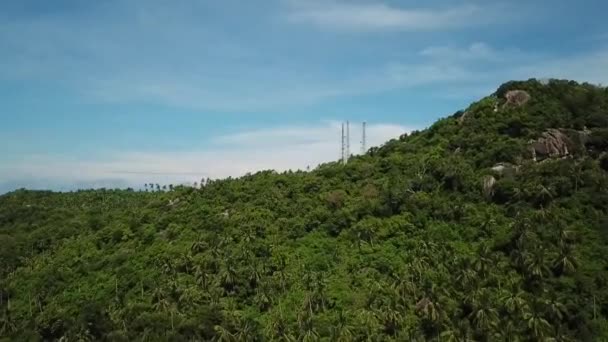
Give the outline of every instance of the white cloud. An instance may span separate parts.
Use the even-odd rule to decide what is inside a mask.
[[[191,151],[153,152],[118,152],[95,159],[81,160],[59,156],[29,156],[14,164],[0,166],[0,178],[9,183],[22,184],[16,186],[40,186],[43,179],[49,187],[62,188],[76,185],[87,186],[124,186],[140,187],[143,183],[176,184],[198,181],[203,177],[218,178],[243,175],[248,172],[271,169],[279,171],[313,168],[319,164],[339,159],[340,147],[340,127],[338,122],[326,122],[313,126],[292,126],[269,128],[216,137],[208,149]],[[367,124],[368,146],[377,146],[414,128],[391,124]],[[360,147],[359,143],[361,134],[360,123],[351,123],[351,153],[358,154]]]
[[[547,78],[570,79],[578,81],[604,84],[608,83],[608,47],[600,47],[596,50],[583,52],[566,56],[558,56],[545,53],[532,53],[513,48],[496,48],[484,43],[474,43],[467,46],[431,46],[420,51],[419,55],[426,56],[427,60],[417,63],[395,63],[390,69],[389,73],[403,86],[416,86],[433,85],[437,87],[434,93],[440,98],[466,98],[475,99],[486,95],[492,92],[502,83],[512,80],[525,80],[531,78],[543,79]]]
[[[463,62],[477,62],[481,61],[486,62],[491,62],[518,61],[524,58],[531,58],[532,56],[518,49],[497,49],[483,42],[474,42],[468,46],[462,47],[452,45],[438,46],[432,46],[425,48],[419,52],[420,56],[431,58],[435,60],[459,60]]]
[[[533,77],[541,79],[544,78],[554,78],[569,79],[599,84],[608,84],[608,48],[604,48],[593,52],[556,58],[548,58],[542,61],[535,63],[517,65],[513,66],[512,72],[513,76],[520,79]]]
[[[384,31],[388,30],[409,31],[424,31],[448,29],[477,25],[485,23],[482,9],[473,5],[463,5],[447,8],[402,8],[380,3],[350,3],[339,1],[291,1],[292,8],[287,17],[293,23],[309,23],[322,28],[349,31]]]

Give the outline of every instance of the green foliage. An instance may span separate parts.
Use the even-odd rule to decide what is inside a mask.
[[[474,341],[608,340],[608,135],[608,90],[591,85],[555,80],[545,84],[533,80],[509,83],[467,109],[432,125],[429,129],[402,136],[349,161],[346,166],[330,162],[310,172],[261,172],[235,179],[201,181],[200,188],[146,185],[146,191],[94,190],[60,193],[19,190],[0,197],[0,340],[89,340],[346,341]],[[527,153],[528,143],[550,128],[570,129],[572,134],[585,131],[587,138],[567,157],[533,162]],[[504,106],[506,92],[517,89],[530,93],[530,101],[520,107]],[[497,163],[512,163],[514,169],[506,173],[490,169]]]

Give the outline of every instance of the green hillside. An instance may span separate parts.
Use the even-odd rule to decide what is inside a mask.
[[[0,340],[13,341],[57,340],[158,341],[583,341],[608,340],[608,88],[566,81],[530,81],[505,83],[494,94],[449,117],[440,120],[427,129],[401,136],[350,160],[348,164],[327,163],[310,172],[261,172],[236,179],[203,181],[199,189],[178,186],[169,191],[96,190],[65,193],[19,190],[0,197]]]

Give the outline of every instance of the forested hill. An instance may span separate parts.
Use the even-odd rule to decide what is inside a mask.
[[[310,172],[261,172],[236,179],[206,181],[198,188],[176,187],[169,191],[96,190],[60,193],[19,190],[0,197],[0,341],[62,340],[153,341],[426,341],[595,341],[608,340],[608,88],[566,81],[505,83],[493,94],[419,132],[401,136],[350,160],[348,164],[327,163]]]

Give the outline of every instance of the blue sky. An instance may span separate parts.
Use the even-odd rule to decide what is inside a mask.
[[[368,121],[370,144],[379,144],[408,130],[424,127],[490,93],[505,80],[554,77],[601,83],[608,83],[608,3],[604,1],[510,1],[270,0],[248,1],[166,0],[50,1],[17,0],[0,2],[0,193],[19,187],[63,190],[84,187],[140,186],[143,182],[180,183],[208,177],[236,176],[261,169],[296,169],[339,158],[339,121],[349,119],[353,122],[353,151],[358,151],[360,121]]]

